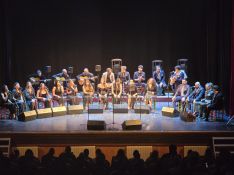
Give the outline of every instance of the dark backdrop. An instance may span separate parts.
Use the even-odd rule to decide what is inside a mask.
[[[163,67],[167,74],[171,71],[176,64],[176,60],[182,57],[189,58],[188,76],[189,74],[189,83],[193,84],[195,80],[204,83],[210,81],[221,85],[227,101],[229,101],[230,55],[231,25],[231,0],[112,0],[76,0],[72,1],[66,0],[62,1],[54,0],[41,1],[29,0],[2,0],[0,9],[1,17],[1,51],[1,71],[0,80],[11,85],[15,81],[19,81],[25,83],[27,75],[33,73],[37,68],[42,68],[46,65],[51,65],[54,73],[60,72],[62,68],[66,68],[71,65],[75,67],[75,74],[82,71],[84,67],[88,67],[93,72],[95,64],[101,64],[103,68],[109,67],[111,63],[112,58],[118,57],[123,59],[123,64],[127,66],[132,75],[133,71],[137,69],[137,65],[143,64],[148,77],[151,75],[151,62],[155,59],[160,59],[164,60]]]

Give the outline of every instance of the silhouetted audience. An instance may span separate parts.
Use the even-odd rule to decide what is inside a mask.
[[[214,152],[209,148],[207,149],[204,156],[199,156],[198,152],[189,150],[186,156],[183,159],[177,152],[177,147],[174,145],[169,145],[169,153],[165,154],[160,158],[157,151],[153,151],[148,158],[144,162],[138,150],[133,151],[133,158],[127,159],[124,149],[119,149],[116,155],[112,157],[111,166],[100,149],[97,149],[95,158],[89,157],[89,150],[87,149],[80,153],[76,159],[69,146],[65,148],[64,152],[58,157],[55,156],[55,150],[52,148],[42,157],[41,162],[35,157],[32,150],[27,149],[24,156],[19,157],[19,151],[15,149],[8,159],[0,150],[0,171],[1,175],[234,175],[234,157],[228,150],[224,149],[220,150],[220,152],[215,159]]]

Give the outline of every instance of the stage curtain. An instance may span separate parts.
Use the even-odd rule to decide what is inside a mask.
[[[230,78],[231,76],[230,81],[230,113],[229,111],[230,115],[233,115],[234,113],[234,0],[232,2],[232,32],[231,47],[231,67],[230,71],[231,69],[230,75],[231,73]]]

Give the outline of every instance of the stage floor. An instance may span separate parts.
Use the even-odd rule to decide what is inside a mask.
[[[121,132],[122,128],[121,124],[126,120],[141,119],[143,124],[141,131],[152,131],[156,132],[179,131],[215,131],[213,132],[222,131],[234,131],[232,127],[227,127],[225,122],[206,122],[198,118],[195,122],[185,122],[180,119],[180,117],[168,117],[162,116],[161,111],[156,111],[149,114],[137,114],[133,111],[129,111],[129,113],[123,114],[114,114],[114,119],[115,125],[111,125],[113,122],[113,113],[110,111],[104,111],[104,114],[90,114],[88,115],[86,111],[83,114],[69,115],[39,119],[34,120],[26,122],[22,122],[15,120],[0,120],[0,132],[3,133],[22,133],[22,132],[26,133],[39,132],[37,133],[46,132],[61,132],[65,133],[78,132],[87,132],[87,122],[89,116],[89,121],[90,120],[103,120],[107,123],[106,130],[116,130]]]
[[[168,103],[157,103],[157,109],[152,111],[150,114],[137,114],[132,110],[125,114],[114,114],[115,125],[112,125],[113,119],[113,115],[112,110],[107,110],[102,114],[92,114],[88,115],[86,111],[82,114],[60,116],[34,120],[26,122],[22,122],[15,120],[0,120],[0,137],[10,137],[15,145],[41,145],[45,146],[56,145],[101,145],[160,145],[167,145],[172,143],[180,145],[208,145],[212,142],[212,137],[222,137],[226,136],[230,137],[234,136],[234,126],[226,126],[226,122],[206,122],[198,118],[195,122],[185,122],[181,120],[179,116],[174,118],[162,116],[161,110],[162,106],[167,106]],[[128,131],[122,129],[122,123],[126,120],[130,120],[133,119],[141,119],[142,123],[142,130]],[[106,130],[98,131],[87,130],[87,126],[88,116],[90,120],[103,120],[107,123]]]

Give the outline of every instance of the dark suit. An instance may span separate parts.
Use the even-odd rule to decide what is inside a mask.
[[[192,93],[188,96],[189,100],[189,102],[193,102],[193,100],[198,101],[199,101],[203,98],[205,91],[203,87],[201,86],[197,89],[195,88]]]
[[[221,110],[223,107],[223,96],[221,92],[216,93],[218,94],[214,94],[214,96],[210,104],[207,106],[206,111],[206,120],[208,120],[209,114],[211,110]]]
[[[175,98],[174,102],[173,103],[174,108],[176,108],[176,102],[182,101],[182,98],[185,98],[186,101],[186,99],[189,95],[190,88],[189,85],[185,85],[181,84],[182,85],[179,85],[174,96]]]

